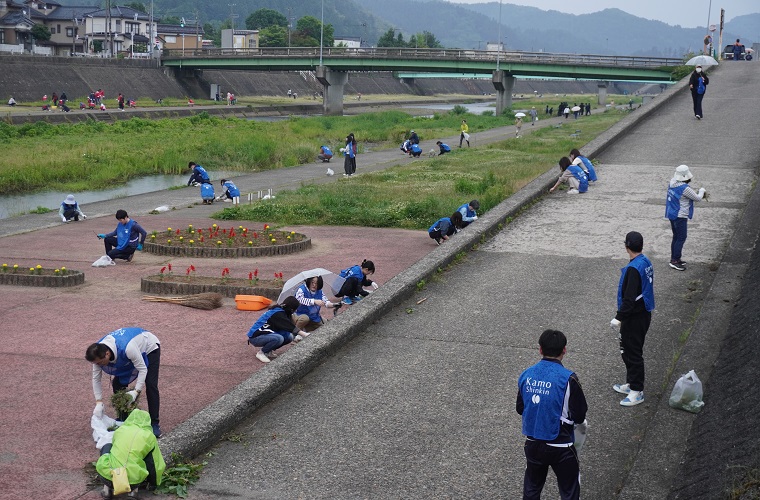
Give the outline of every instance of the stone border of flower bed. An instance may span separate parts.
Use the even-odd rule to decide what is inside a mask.
[[[282,290],[281,284],[278,288],[246,285],[232,283],[228,284],[218,284],[186,283],[175,281],[165,277],[163,278],[149,276],[141,279],[141,291],[146,293],[164,295],[185,295],[209,292],[216,292],[226,297],[234,298],[237,295],[257,295],[266,297],[272,300],[277,300]]]
[[[211,248],[205,247],[195,247],[188,244],[178,245],[166,245],[154,243],[147,241],[144,244],[144,251],[157,255],[191,257],[222,258],[251,257],[274,256],[290,254],[306,250],[311,247],[311,239],[304,237],[306,239],[296,242],[268,246],[234,247],[225,247],[223,246]]]
[[[85,276],[83,272],[77,271],[67,271],[66,275],[53,276],[55,275],[40,275],[17,273],[0,273],[0,285],[14,285],[25,286],[48,287],[68,287],[80,285],[85,282]]]

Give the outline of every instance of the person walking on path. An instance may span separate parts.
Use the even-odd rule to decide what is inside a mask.
[[[59,215],[64,223],[66,223],[72,220],[77,221],[81,218],[86,220],[87,216],[82,211],[75,199],[74,194],[69,194],[61,204],[59,211]]]
[[[535,107],[532,107],[530,111],[529,110],[529,114],[531,118],[531,126],[535,126],[535,124],[538,119],[538,113]]]
[[[643,356],[644,341],[651,322],[651,312],[655,307],[653,282],[654,274],[652,262],[643,254],[643,235],[634,231],[627,234],[625,240],[625,247],[630,259],[629,263],[621,269],[617,300],[618,308],[617,313],[610,323],[612,328],[619,331],[620,347],[621,356],[626,368],[626,382],[622,384],[613,384],[613,390],[626,396],[619,404],[623,406],[634,406],[644,402],[644,394],[645,368]]]
[[[741,59],[741,55],[744,50],[744,46],[741,44],[740,39],[736,39],[736,41],[734,44],[732,49],[733,53],[733,60],[737,61]]]
[[[357,150],[357,144],[353,133],[350,133],[346,138],[345,147],[340,149],[344,154],[344,176],[351,176],[355,174],[356,170],[356,160],[355,158]]]
[[[696,118],[699,120],[703,119],[702,103],[703,98],[706,91],[706,88],[709,83],[709,79],[703,71],[702,66],[697,65],[692,73],[690,78],[689,85],[693,101],[693,110]]]
[[[670,222],[673,235],[671,246],[671,258],[669,263],[670,267],[679,271],[685,271],[685,262],[681,260],[683,247],[687,237],[687,221],[693,217],[695,201],[707,200],[707,194],[703,186],[696,193],[689,185],[693,177],[688,165],[680,165],[676,169],[667,191],[665,216]]]
[[[120,110],[120,111],[124,111],[125,98],[124,98],[123,94],[119,93],[117,99],[118,106]]]
[[[522,432],[526,437],[524,448],[527,463],[524,476],[523,499],[540,500],[549,467],[555,472],[561,500],[576,500],[580,498],[580,471],[578,453],[574,444],[574,426],[586,426],[587,403],[577,375],[562,364],[567,342],[566,336],[558,330],[545,330],[539,338],[539,352],[542,357],[541,361],[525,370],[519,377],[516,410],[522,417]]]
[[[143,245],[148,233],[134,220],[130,219],[126,211],[121,209],[116,212],[115,216],[118,221],[116,229],[110,233],[97,235],[99,238],[104,240],[106,254],[113,260],[118,258],[131,262],[134,256],[136,250],[142,251]]]
[[[252,326],[247,334],[249,344],[260,348],[255,357],[266,364],[279,355],[274,352],[278,348],[292,342],[298,342],[310,334],[298,328],[293,322],[292,318],[299,305],[298,300],[292,296],[285,298],[282,304],[273,304]]]
[[[522,120],[522,116],[518,116],[516,119],[515,124],[515,137],[518,138],[520,137],[520,133],[523,122]]]
[[[459,146],[461,149],[463,141],[467,142],[467,146],[470,147],[469,137],[469,129],[468,125],[464,119],[463,119],[461,123],[460,130],[460,141]]]
[[[134,388],[127,393],[134,401],[145,388],[153,433],[158,438],[161,434],[159,422],[160,398],[158,384],[160,361],[160,341],[153,333],[138,327],[129,327],[116,330],[106,335],[86,348],[85,359],[92,363],[92,386],[96,404],[93,414],[98,418],[102,417],[104,410],[101,381],[103,371],[111,376],[113,393],[126,389],[134,381]]]

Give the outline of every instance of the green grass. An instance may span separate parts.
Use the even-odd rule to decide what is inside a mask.
[[[451,214],[461,203],[473,199],[480,200],[481,211],[486,211],[499,203],[553,166],[573,148],[580,147],[626,115],[621,112],[609,112],[571,122],[571,126],[541,128],[519,139],[508,139],[485,147],[457,149],[450,154],[396,166],[379,172],[368,173],[326,184],[306,185],[295,190],[278,192],[275,199],[223,210],[214,216],[222,220],[276,221],[281,224],[350,225],[370,227],[391,227],[413,229],[424,229],[444,214]],[[569,137],[577,129],[581,130],[579,137]],[[361,155],[358,164],[361,171]]]

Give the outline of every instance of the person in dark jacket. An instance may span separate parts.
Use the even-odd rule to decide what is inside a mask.
[[[462,215],[459,211],[455,211],[451,216],[442,218],[435,222],[428,230],[430,238],[435,240],[438,245],[443,241],[447,240],[460,229],[462,228]]]
[[[340,272],[339,276],[345,279],[340,289],[335,295],[337,297],[343,297],[342,303],[348,305],[359,301],[371,293],[362,288],[366,286],[370,286],[376,290],[379,286],[368,277],[375,273],[375,266],[373,262],[365,259],[360,265],[355,265]]]
[[[189,186],[193,185],[197,185],[206,183],[210,184],[211,183],[209,175],[205,169],[201,166],[192,161],[188,162],[188,167],[192,172],[187,184]]]
[[[709,83],[709,79],[703,71],[702,66],[697,65],[692,73],[690,77],[689,86],[693,101],[693,110],[696,118],[701,120],[703,118],[702,103],[703,98],[706,91],[706,88]]]
[[[282,304],[274,304],[253,324],[248,333],[248,343],[261,348],[256,354],[257,359],[264,363],[268,363],[278,356],[274,351],[284,345],[302,340],[310,334],[300,329],[293,323],[293,315],[299,306],[299,301],[295,297],[291,296],[285,299]]]
[[[527,462],[524,476],[523,499],[540,499],[550,466],[556,475],[561,500],[576,500],[580,498],[580,478],[578,454],[575,444],[575,426],[586,428],[587,402],[576,374],[563,366],[562,360],[567,351],[567,338],[562,332],[555,330],[545,330],[539,338],[539,352],[542,357],[541,361],[524,371],[519,377],[516,410],[522,417],[522,432],[526,437],[524,450]]]
[[[651,312],[655,307],[653,283],[654,279],[653,264],[643,253],[643,235],[634,231],[627,234],[625,240],[625,248],[630,260],[628,264],[621,269],[621,275],[618,287],[618,311],[609,324],[615,330],[619,330],[621,356],[626,367],[626,382],[622,384],[613,384],[613,390],[627,396],[619,403],[623,406],[634,406],[644,402],[644,393],[645,369],[643,355],[643,346],[651,321]]]
[[[134,256],[136,250],[142,251],[143,245],[148,233],[134,220],[130,219],[126,211],[121,209],[116,212],[115,216],[118,221],[116,229],[110,233],[97,235],[99,238],[104,240],[106,253],[112,260],[121,259],[131,262]]]

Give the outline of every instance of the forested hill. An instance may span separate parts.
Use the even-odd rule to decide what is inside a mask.
[[[324,5],[324,24],[333,24],[335,37],[347,36],[361,38],[371,46],[392,27],[407,40],[413,35],[427,31],[433,34],[444,47],[485,49],[486,42],[496,42],[500,32],[505,46],[511,50],[680,57],[687,53],[701,50],[706,28],[684,28],[634,16],[618,9],[607,9],[591,14],[575,15],[504,3],[501,8],[502,29],[498,27],[499,3],[495,1],[473,4],[458,4],[437,0],[238,0],[233,4],[203,0],[154,0],[154,11],[157,17],[183,17],[193,20],[197,14],[201,24],[210,23],[214,28],[228,27],[233,19],[236,28],[245,28],[245,20],[253,12],[262,8],[273,9],[292,19],[294,24],[302,17],[308,15],[320,19]],[[737,17],[726,23],[724,44],[739,38],[749,47],[760,30],[760,13]],[[97,0],[58,0],[61,4],[76,5]]]

